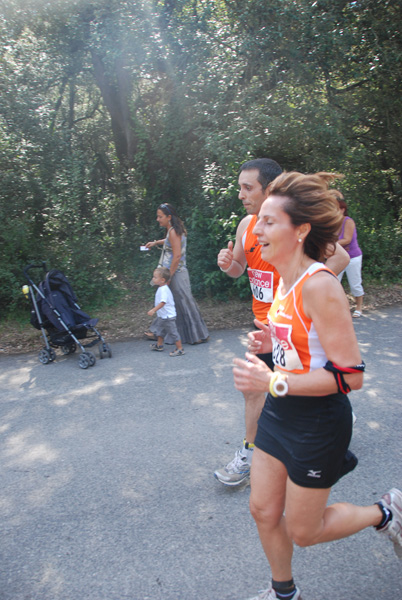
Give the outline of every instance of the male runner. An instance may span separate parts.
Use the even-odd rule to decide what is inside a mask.
[[[266,324],[268,311],[273,300],[279,281],[279,275],[275,268],[261,259],[261,247],[252,232],[256,223],[258,214],[267,194],[268,185],[283,171],[278,163],[272,159],[262,158],[248,161],[241,166],[239,177],[239,198],[242,202],[247,214],[238,225],[235,244],[230,240],[227,248],[222,249],[218,254],[217,263],[223,272],[233,278],[238,278],[244,273],[246,265],[253,297],[252,307],[255,318]],[[244,396],[245,402],[245,423],[246,435],[241,449],[236,451],[234,459],[221,469],[215,471],[214,475],[224,485],[237,486],[249,478],[250,469],[258,420],[265,401],[265,393],[245,392]],[[338,243],[335,252],[325,263],[336,274],[340,273],[349,263],[349,255]],[[273,370],[272,353],[258,356]]]

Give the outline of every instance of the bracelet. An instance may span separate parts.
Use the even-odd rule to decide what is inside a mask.
[[[277,371],[270,377],[269,392],[273,397],[283,397],[288,394],[288,390],[287,375],[281,373]]]
[[[273,389],[273,386],[275,382],[279,376],[279,372],[274,372],[271,376],[269,386],[269,392],[273,397],[277,397]]]

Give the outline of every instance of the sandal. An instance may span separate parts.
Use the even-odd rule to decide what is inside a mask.
[[[357,310],[355,310],[352,315],[353,318],[360,318],[362,316],[362,312]]]
[[[164,346],[162,345],[159,346],[157,343],[153,343],[155,344],[151,344],[150,349],[151,347],[151,350],[160,352],[164,350]]]
[[[154,333],[150,331],[146,331],[145,333],[144,331],[144,336],[150,340],[157,340],[157,338]]]
[[[207,338],[201,339],[195,342],[189,344],[192,345],[197,345],[201,344],[206,343],[209,341],[209,335]]]
[[[177,349],[174,351],[169,353],[169,356],[173,357],[178,356],[184,355],[185,353],[183,349]]]

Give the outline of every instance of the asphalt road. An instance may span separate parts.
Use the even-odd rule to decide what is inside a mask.
[[[0,600],[245,600],[266,586],[270,576],[248,505],[250,488],[227,489],[214,479],[212,472],[232,458],[244,435],[242,395],[233,388],[231,359],[244,353],[245,330],[212,332],[209,344],[185,347],[186,355],[175,358],[149,351],[149,342],[140,340],[113,344],[113,357],[99,361],[86,371],[78,368],[78,355],[58,356],[56,362],[43,366],[34,354],[0,357],[1,416],[0,557]],[[400,373],[402,354],[401,328],[402,306],[375,311],[354,323],[367,367],[365,388],[350,395],[357,418],[351,447],[360,459],[358,467],[335,486],[330,500],[370,504],[391,487],[402,487],[402,381]],[[311,548],[295,548],[294,575],[305,600],[383,600],[402,598],[402,562],[397,559],[390,543],[371,528],[351,538]]]

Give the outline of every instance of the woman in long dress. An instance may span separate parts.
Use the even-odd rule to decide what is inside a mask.
[[[192,294],[190,280],[186,262],[187,232],[182,221],[171,204],[163,203],[158,207],[156,219],[160,226],[166,230],[166,236],[162,239],[151,241],[144,245],[148,248],[162,245],[162,254],[158,263],[162,266],[169,268],[171,276],[170,286],[174,299],[177,313],[176,322],[178,330],[182,343],[195,344],[208,341],[209,333],[207,327],[202,317],[198,306]],[[152,323],[145,336],[153,340],[155,331]],[[167,335],[165,342],[169,344],[174,343]]]

